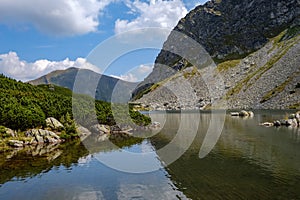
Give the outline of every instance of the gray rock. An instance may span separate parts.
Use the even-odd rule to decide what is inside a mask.
[[[294,119],[296,118],[292,119],[291,124],[292,127],[297,127],[298,125],[298,123],[296,119]]]
[[[13,130],[9,128],[5,128],[5,130],[6,134],[7,134],[11,137],[15,137],[16,136],[16,132]]]
[[[231,112],[231,114],[230,112],[231,116],[239,116],[239,112]]]
[[[249,115],[249,113],[247,111],[243,110],[239,112],[239,116],[244,117],[248,117]]]
[[[106,125],[97,124],[90,127],[90,128],[92,132],[99,134],[109,134],[110,132],[110,127]]]
[[[82,141],[88,137],[88,136],[92,134],[88,129],[82,126],[78,126],[77,128],[78,136],[80,137],[81,141]]]
[[[293,119],[297,116],[295,114],[291,114],[291,116],[290,114],[288,118],[291,119]]]
[[[13,147],[23,147],[24,146],[24,142],[23,141],[15,140],[9,140],[9,145]]]
[[[109,135],[108,134],[104,134],[102,135],[98,135],[97,138],[97,142],[101,142],[106,141],[109,139]]]
[[[249,118],[250,116],[251,118],[254,117],[254,113],[252,111],[248,111]]]
[[[277,121],[274,121],[274,126],[278,127],[281,126],[281,122],[279,120],[275,120]]]
[[[38,143],[40,144],[45,142],[44,141],[43,137],[38,134],[37,135],[36,133],[35,138],[37,142]]]
[[[48,135],[57,140],[60,140],[60,137],[56,134],[54,132],[48,131]]]
[[[45,142],[48,143],[58,143],[58,140],[54,138],[49,135],[47,136],[45,136]]]
[[[274,126],[274,123],[268,122],[263,122],[265,123],[261,123],[260,125],[268,127]]]
[[[61,122],[60,122],[56,119],[52,117],[50,117],[46,119],[46,126],[52,128],[50,129],[59,130],[64,128],[64,127]]]

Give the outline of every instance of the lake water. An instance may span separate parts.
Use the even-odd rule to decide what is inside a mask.
[[[203,158],[199,158],[199,152],[204,143],[207,143],[207,133],[210,126],[214,132],[218,130],[213,128],[221,125],[223,114],[198,113],[151,113],[151,117],[163,125],[163,129],[158,133],[154,132],[140,134],[145,138],[114,142],[119,148],[109,142],[102,142],[93,137],[88,138],[82,143],[76,143],[50,147],[46,149],[34,148],[8,154],[0,155],[0,200],[23,199],[92,199],[199,199],[300,199],[300,129],[267,127],[257,126],[261,122],[284,118],[289,111],[255,111],[255,117],[251,119],[225,116],[225,123],[220,134],[212,132],[217,144],[211,146],[212,150]],[[149,156],[128,157],[128,152],[140,155],[144,152],[150,152]],[[106,162],[106,158],[117,158],[118,162]],[[147,173],[129,173],[123,171],[130,171],[141,172],[143,168]],[[162,150],[173,142],[167,153]],[[175,161],[165,167],[174,157]],[[176,157],[183,153],[178,159]],[[105,165],[109,163],[111,167]]]

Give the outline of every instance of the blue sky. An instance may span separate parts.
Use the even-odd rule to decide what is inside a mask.
[[[190,1],[186,0],[170,0],[166,1],[160,0],[90,0],[38,0],[26,0],[22,1],[10,0],[2,0],[0,3],[0,72],[15,79],[26,81],[36,78],[57,69],[64,69],[71,67],[87,68],[110,75],[131,81],[140,81],[151,71],[154,61],[159,49],[143,49],[122,55],[117,59],[112,62],[112,67],[104,69],[101,65],[101,57],[98,63],[94,63],[90,64],[86,58],[90,53],[94,49],[105,41],[115,37],[119,34],[140,28],[154,27],[167,29],[171,30],[184,15],[196,6],[205,2],[204,0],[194,0]],[[100,49],[100,53],[106,49]]]

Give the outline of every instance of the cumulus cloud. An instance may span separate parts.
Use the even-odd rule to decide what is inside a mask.
[[[0,3],[0,23],[11,25],[29,24],[35,26],[39,30],[48,34],[61,35],[78,35],[96,31],[99,24],[98,16],[105,7],[116,0],[50,0],[29,0],[23,1],[1,0]]]
[[[137,14],[135,15],[139,16],[132,20],[126,20],[118,19],[115,23],[115,32],[118,34],[127,31],[141,28],[154,27],[167,28],[171,29],[175,27],[180,18],[184,17],[187,13],[187,10],[184,4],[181,0],[152,0],[144,2],[137,0],[132,1],[127,0],[126,3],[127,7],[130,8],[132,14]]]
[[[72,67],[89,69],[94,71],[99,72],[99,68],[89,63],[83,58],[78,58],[74,61],[72,61],[67,58],[62,61],[50,61],[45,59],[43,60],[38,60],[32,63],[29,63],[20,59],[16,52],[10,52],[6,54],[0,54],[0,73],[18,80],[27,81],[37,78],[55,70],[63,70]]]
[[[143,80],[146,76],[150,74],[150,73],[153,69],[153,64],[148,64],[150,65],[141,65],[136,68],[133,69],[125,74],[119,76],[111,75],[113,77],[123,80],[131,82],[138,82]]]

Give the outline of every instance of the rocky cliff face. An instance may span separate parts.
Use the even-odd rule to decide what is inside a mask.
[[[213,0],[202,6],[197,7],[178,23],[173,31],[182,33],[195,41],[206,50],[215,64],[202,52],[192,58],[176,52],[190,52],[191,45],[187,45],[179,40],[174,40],[172,32],[156,60],[154,70],[139,86],[135,91],[133,95],[138,101],[155,109],[184,109],[207,108],[212,105],[222,107],[222,103],[227,102],[229,108],[293,108],[299,106],[300,101],[299,60],[300,0]],[[182,87],[182,81],[189,82],[189,89],[194,95],[182,94],[188,90]],[[198,62],[192,59],[200,59],[204,56],[206,62]],[[182,95],[186,98],[177,97]]]

